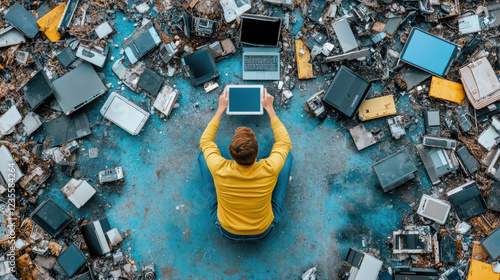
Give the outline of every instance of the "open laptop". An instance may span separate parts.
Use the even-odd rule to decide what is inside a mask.
[[[243,80],[280,80],[280,49],[278,46],[281,28],[281,19],[270,17],[254,15],[243,15],[241,18],[241,35],[240,39],[241,43],[252,47],[244,47],[242,60],[243,70]]]

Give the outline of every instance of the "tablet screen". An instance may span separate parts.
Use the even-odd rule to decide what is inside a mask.
[[[261,104],[261,88],[250,88],[239,87],[235,88],[229,88],[229,108],[230,112],[260,112]]]
[[[455,57],[457,51],[457,46],[451,43],[417,29],[414,28],[403,50],[401,57],[402,60],[429,72],[436,75],[441,76],[445,75],[452,61]]]

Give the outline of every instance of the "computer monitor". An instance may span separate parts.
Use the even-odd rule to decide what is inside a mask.
[[[412,179],[415,178],[415,174],[418,170],[408,154],[404,149],[398,152],[374,164],[372,167],[375,173],[384,192],[390,191]]]
[[[281,27],[281,19],[277,18],[261,16],[249,15],[242,15],[241,18],[241,35],[240,39],[241,43],[254,46],[262,46],[277,47],[279,42]]]
[[[188,67],[188,69],[190,76],[190,81],[192,85],[196,86],[206,82],[215,78],[219,76],[219,72],[216,65],[214,60],[212,54],[208,48],[204,48],[193,53],[186,55],[183,59],[184,64]]]
[[[69,214],[52,200],[53,199],[48,199],[32,212],[30,218],[47,233],[54,237],[56,237],[63,231],[65,227],[69,225],[74,218]]]
[[[452,43],[439,38],[431,34],[416,28],[413,28],[409,36],[401,54],[401,60],[407,63],[430,73],[437,76],[442,76],[446,75],[453,61],[456,57],[460,50],[458,46]]]
[[[263,85],[233,85],[228,87],[229,95],[229,102],[226,113],[229,115],[263,115],[262,99]]]

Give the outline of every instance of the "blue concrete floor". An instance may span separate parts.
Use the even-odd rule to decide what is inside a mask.
[[[160,279],[242,279],[297,279],[308,267],[317,266],[320,279],[336,279],[339,268],[350,246],[362,247],[362,238],[371,247],[387,252],[389,247],[383,241],[391,232],[400,228],[402,216],[410,210],[408,204],[418,199],[421,192],[429,184],[420,163],[418,179],[390,193],[383,193],[370,165],[402,149],[410,149],[422,129],[421,124],[407,136],[397,141],[391,139],[384,119],[364,122],[368,129],[375,127],[383,129],[386,136],[382,142],[358,153],[346,127],[353,127],[356,122],[334,117],[320,123],[314,118],[309,118],[303,108],[304,103],[318,88],[325,86],[324,77],[304,82],[308,89],[302,93],[297,87],[293,90],[294,96],[286,109],[276,106],[278,115],[287,128],[293,144],[294,164],[291,183],[287,192],[282,222],[271,238],[259,244],[231,244],[221,239],[208,218],[206,200],[203,193],[197,161],[199,138],[214,113],[208,106],[217,106],[218,92],[205,93],[202,87],[193,88],[181,76],[166,80],[180,90],[179,105],[167,121],[153,114],[139,136],[132,136],[115,125],[108,127],[102,122],[93,126],[93,134],[84,139],[83,149],[78,152],[79,168],[95,187],[98,171],[115,166],[123,166],[127,183],[122,186],[97,187],[99,193],[79,211],[58,191],[70,178],[58,171],[51,180],[52,187],[47,190],[40,201],[50,196],[76,216],[95,219],[106,216],[112,225],[122,231],[131,230],[129,238],[124,241],[124,249],[131,247],[133,259],[140,263],[155,262]],[[269,154],[274,140],[267,115],[254,117],[223,116],[216,141],[223,155],[229,158],[228,146],[235,129],[240,126],[248,126],[256,132],[261,155]],[[229,83],[243,83],[237,76],[241,73],[240,56],[218,62],[221,77],[219,83],[221,87]],[[99,111],[109,93],[86,106],[91,123],[95,124],[100,118]],[[131,23],[120,23],[120,33],[113,38],[117,44],[134,30]],[[146,109],[148,102],[146,98],[127,89],[123,94]],[[106,81],[115,84],[110,92],[119,87],[117,77],[110,71],[113,61],[105,67]],[[400,112],[413,113],[406,96],[397,104]],[[100,151],[98,159],[89,159],[86,149],[97,147]],[[113,57],[120,58],[119,49],[113,48]],[[418,155],[410,153],[416,164]],[[199,108],[192,106],[196,102],[200,103]]]

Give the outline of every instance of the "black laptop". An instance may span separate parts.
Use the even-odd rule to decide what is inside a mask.
[[[355,73],[345,66],[341,66],[324,96],[323,101],[351,119],[357,112],[361,104],[367,95],[371,87],[371,83]]]

